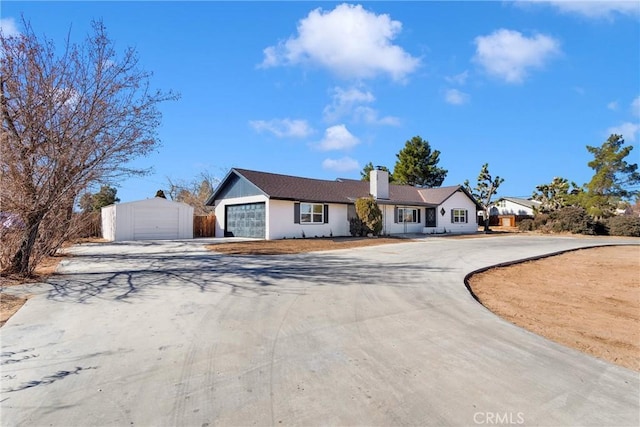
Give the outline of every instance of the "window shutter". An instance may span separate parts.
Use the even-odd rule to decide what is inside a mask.
[[[451,222],[453,225],[454,221],[454,211],[452,208],[451,213]]]
[[[295,224],[299,224],[300,222],[300,203],[294,203],[294,222]]]
[[[465,210],[465,223],[468,223],[468,210]]]
[[[329,223],[329,205],[325,204],[324,207],[324,224]]]
[[[394,207],[394,223],[398,223],[398,207]]]
[[[421,210],[423,209],[419,208],[417,210],[417,222],[420,223],[421,223]]]

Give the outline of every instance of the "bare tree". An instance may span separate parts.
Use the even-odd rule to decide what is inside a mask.
[[[206,205],[207,200],[221,180],[208,171],[204,171],[190,181],[182,180],[173,180],[167,176],[168,185],[169,189],[167,194],[173,200],[185,203],[193,206],[195,215],[206,215],[213,212],[213,207]]]
[[[24,32],[16,36],[6,36],[0,32],[0,102],[2,121],[0,168],[0,203],[2,211],[18,215],[22,222],[11,256],[2,268],[4,273],[30,274],[40,256],[56,250],[61,243],[61,238],[69,228],[69,221],[57,221],[67,217],[79,195],[92,184],[112,182],[119,177],[146,172],[126,167],[131,160],[154,150],[159,143],[156,131],[161,119],[158,103],[178,98],[172,92],[151,91],[149,85],[150,73],[139,69],[137,53],[131,47],[118,56],[102,22],[94,22],[90,33],[82,44],[72,44],[68,37],[61,52],[56,49],[52,40],[38,37],[28,22],[24,22]]]

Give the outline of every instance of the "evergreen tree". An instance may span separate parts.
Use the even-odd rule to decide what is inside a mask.
[[[640,193],[636,188],[640,181],[640,174],[636,163],[630,164],[625,160],[633,148],[629,146],[624,147],[625,141],[621,135],[613,134],[599,147],[587,146],[587,150],[594,155],[594,159],[587,164],[596,173],[585,187],[586,191],[582,195],[582,204],[593,217],[600,218],[610,216],[614,213],[616,207],[620,201],[630,199]]]
[[[87,213],[97,211],[99,211],[102,207],[110,205],[120,201],[120,198],[116,197],[117,189],[107,185],[103,185],[97,193],[86,193],[82,195],[79,202],[79,206],[83,212]]]
[[[420,136],[416,136],[406,142],[405,147],[396,155],[398,160],[395,165],[393,173],[394,181],[399,184],[404,184],[428,188],[439,187],[443,182],[448,172],[447,170],[438,167],[440,151],[436,150],[432,151],[428,141],[423,140]]]
[[[364,181],[370,181],[370,172],[375,169],[375,168],[372,163],[373,162],[370,162],[366,164],[361,172],[361,180]],[[389,173],[389,183],[393,182],[393,176],[392,174],[386,166],[379,166],[380,169],[385,171]]]

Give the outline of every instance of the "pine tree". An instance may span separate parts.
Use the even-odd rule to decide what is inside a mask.
[[[416,136],[406,142],[405,147],[396,155],[398,159],[394,168],[393,175],[395,183],[431,188],[441,186],[448,172],[446,169],[440,168],[437,165],[439,161],[440,151],[436,150],[432,151],[428,141],[423,140],[420,136]]]
[[[587,150],[594,155],[594,159],[587,164],[596,172],[586,187],[586,191],[583,195],[582,204],[593,217],[600,218],[612,215],[618,203],[623,200],[628,200],[640,193],[636,188],[640,181],[640,174],[636,163],[630,164],[625,160],[633,148],[629,146],[624,147],[625,141],[621,135],[613,134],[599,147],[587,146]]]

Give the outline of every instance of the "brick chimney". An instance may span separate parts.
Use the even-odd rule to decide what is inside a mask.
[[[387,171],[383,170],[379,167],[375,167],[377,168],[370,172],[370,194],[376,199],[389,199],[389,175]]]

